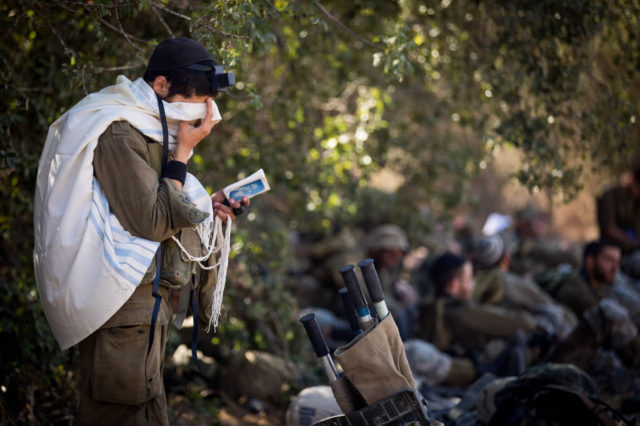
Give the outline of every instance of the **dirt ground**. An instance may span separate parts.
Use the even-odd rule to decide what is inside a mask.
[[[231,399],[223,393],[209,390],[201,392],[203,395],[195,394],[191,396],[179,395],[168,395],[170,424],[177,426],[209,426],[214,425],[231,426],[256,425],[254,426],[285,425],[285,407],[263,406],[264,410],[258,412]]]

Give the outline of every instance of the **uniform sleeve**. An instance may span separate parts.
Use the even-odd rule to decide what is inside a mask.
[[[610,228],[617,228],[615,217],[615,199],[613,191],[611,189],[604,192],[597,200],[596,207],[597,205],[597,215],[598,225],[602,234],[607,237]]]
[[[479,271],[476,278],[476,284],[473,290],[473,294],[472,298],[479,303],[486,304],[499,304],[503,302],[505,291],[505,279],[503,274],[497,269],[489,271]]]
[[[100,136],[98,144],[94,152],[93,162],[95,175],[108,200],[109,206],[124,228],[133,235],[155,241],[163,241],[183,228],[192,226],[202,220],[202,213],[178,188],[171,180],[165,178],[159,181],[158,173],[150,166],[149,155],[144,136],[126,122],[120,121],[114,123]]]
[[[542,241],[535,241],[530,250],[529,255],[532,258],[548,265],[556,266],[564,263],[569,264],[575,267],[579,262],[577,256],[572,252],[567,250],[563,250],[558,247],[552,246]]]
[[[519,308],[523,308],[530,312],[535,311],[536,307],[542,304],[555,303],[552,297],[547,294],[536,282],[529,278],[520,276],[510,273],[504,273],[505,285],[505,297],[512,306]]]
[[[640,243],[637,236],[630,236],[625,231],[618,223],[618,217],[617,212],[621,205],[628,201],[629,196],[624,193],[624,189],[620,187],[613,187],[602,194],[597,200],[597,216],[598,226],[601,234],[601,238],[609,239],[619,244],[624,251],[630,251],[640,248]]]
[[[555,299],[573,311],[578,318],[582,318],[583,312],[599,303],[597,299],[582,280],[577,275],[572,275],[567,277],[566,277],[555,293],[554,295]]]
[[[500,307],[494,306],[472,304],[466,307],[463,314],[457,316],[457,323],[468,330],[483,334],[487,336],[500,337],[507,337],[512,335],[519,330],[521,330],[527,333],[533,330],[536,324],[534,317],[527,313],[508,310]]]

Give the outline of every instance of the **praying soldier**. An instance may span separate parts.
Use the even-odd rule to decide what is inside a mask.
[[[215,269],[215,255],[224,256],[225,246],[213,246],[213,231],[223,240],[221,222],[229,222],[249,200],[227,200],[222,191],[209,195],[196,178],[187,173],[187,162],[193,150],[210,132],[220,117],[213,99],[234,82],[232,74],[224,73],[203,46],[191,39],[175,38],[159,43],[150,58],[144,77],[131,81],[120,75],[116,84],[86,97],[51,126],[39,168],[35,205],[36,246],[34,252],[37,282],[47,319],[62,349],[80,344],[79,424],[124,425],[169,424],[162,372],[169,324],[175,312],[182,319],[190,306],[196,326],[216,325],[222,298],[224,268]]]

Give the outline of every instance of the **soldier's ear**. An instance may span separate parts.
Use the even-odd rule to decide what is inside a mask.
[[[455,297],[459,294],[458,293],[460,285],[460,280],[458,276],[456,275],[449,281],[445,287],[445,292]]]
[[[154,92],[162,98],[167,98],[169,91],[170,83],[165,76],[157,76],[153,82],[152,85]]]
[[[586,256],[584,259],[584,266],[587,271],[591,271],[593,267],[595,259],[594,260],[594,256]]]

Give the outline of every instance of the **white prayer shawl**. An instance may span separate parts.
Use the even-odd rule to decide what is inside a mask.
[[[93,174],[93,153],[99,137],[114,121],[125,120],[153,140],[162,143],[162,129],[159,117],[157,99],[151,87],[141,79],[132,82],[120,75],[114,85],[89,95],[73,107],[51,125],[39,164],[34,209],[35,244],[34,251],[34,264],[37,284],[46,317],[62,350],[72,347],[102,326],[129,298],[143,277],[160,243],[133,236],[123,228],[109,208],[106,198]],[[207,111],[204,103],[165,103],[164,106],[169,129],[170,151],[175,149],[178,122],[202,119]],[[203,210],[209,212],[208,222],[212,220],[212,209],[209,194],[193,176],[188,174],[182,191]],[[217,108],[213,102],[215,121],[220,119]]]

